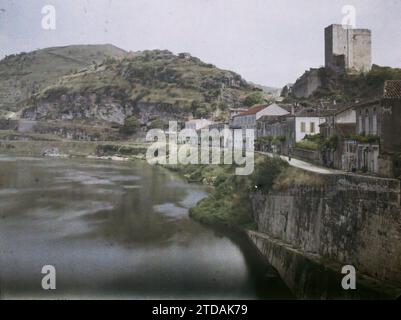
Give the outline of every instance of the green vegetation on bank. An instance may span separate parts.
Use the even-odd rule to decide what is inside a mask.
[[[170,169],[178,172],[185,176],[189,182],[201,182],[213,186],[212,190],[209,196],[199,202],[195,207],[190,210],[190,216],[194,219],[203,223],[214,225],[224,225],[234,227],[241,227],[254,228],[255,224],[253,220],[251,198],[252,193],[259,192],[268,193],[272,188],[278,175],[289,166],[285,162],[278,158],[273,158],[258,156],[255,160],[255,169],[253,174],[249,176],[241,176],[235,175],[235,165],[186,165],[166,166]]]
[[[260,193],[267,194],[273,190],[277,190],[295,187],[305,186],[310,187],[321,187],[325,182],[322,178],[317,175],[295,168],[289,166],[288,163],[277,157],[272,158],[270,157],[258,155],[255,161],[255,169],[252,175],[248,176],[238,176],[234,174],[235,165],[167,165],[166,167],[179,173],[185,176],[189,182],[199,182],[213,186],[209,196],[200,201],[195,207],[190,210],[190,216],[194,219],[205,224],[216,225],[223,225],[233,227],[243,227],[252,229],[256,227],[253,217],[253,211],[251,199],[253,195]]]

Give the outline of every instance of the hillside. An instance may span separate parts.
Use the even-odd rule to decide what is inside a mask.
[[[111,45],[75,45],[71,46],[49,48],[26,53],[22,53],[15,55],[11,55],[0,61],[0,112],[6,110],[11,111],[15,111],[15,104],[25,99],[56,81],[61,77],[70,73],[75,70],[79,70],[86,67],[94,62],[100,62],[109,57],[120,57],[124,55],[125,51]]]
[[[234,72],[219,69],[185,53],[176,55],[166,50],[156,50],[130,53],[121,59],[109,58],[100,63],[96,62],[85,68],[74,72],[61,78],[53,84],[37,92],[30,100],[23,104],[22,117],[35,120],[40,119],[50,119],[95,121],[99,120],[109,122],[122,123],[124,117],[134,114],[141,118],[142,122],[146,122],[155,115],[166,119],[170,117],[184,118],[190,115],[197,117],[213,116],[217,118],[222,117],[227,114],[228,107],[240,107],[246,96],[255,91],[261,91],[249,84]]]

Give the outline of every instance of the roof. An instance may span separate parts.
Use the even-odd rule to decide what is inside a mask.
[[[197,123],[202,121],[206,121],[211,122],[210,120],[204,119],[192,119],[185,122],[188,123]]]
[[[324,117],[330,114],[330,110],[324,109],[308,108],[301,109],[301,110],[294,115],[297,117]]]
[[[300,105],[291,104],[287,104],[279,103],[277,105],[288,112],[290,112],[291,113],[294,109],[294,112],[296,112],[302,108]]]
[[[246,111],[241,113],[238,115],[237,116],[255,115],[262,110],[268,107],[270,105],[266,105],[267,104],[263,105],[257,105],[250,108]]]
[[[359,108],[366,107],[374,105],[380,104],[380,99],[373,99],[375,100],[366,101],[355,104],[353,106],[355,109]]]
[[[332,114],[335,115],[337,115],[341,113],[349,110],[354,108],[354,105],[353,104],[349,104],[347,105],[343,105],[338,108],[334,110],[333,110]]]
[[[397,99],[401,98],[401,80],[387,80],[389,81],[385,81],[384,88],[384,92],[383,97],[387,99]]]

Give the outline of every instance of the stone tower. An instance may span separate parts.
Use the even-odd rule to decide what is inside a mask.
[[[371,42],[371,30],[367,29],[358,29],[346,28],[341,25],[329,25],[325,30],[325,66],[338,71],[365,72],[370,71],[372,65]]]

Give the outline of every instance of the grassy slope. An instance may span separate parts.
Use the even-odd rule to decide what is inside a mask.
[[[118,48],[111,45],[75,45],[73,46],[59,47],[49,48],[41,50],[9,56],[0,61],[0,110],[9,110],[14,111],[16,103],[29,97],[32,93],[40,90],[53,83],[62,76],[66,75],[75,70],[81,69],[89,65],[94,61],[99,62],[109,56],[116,57],[122,56],[125,52]]]

